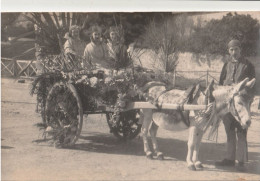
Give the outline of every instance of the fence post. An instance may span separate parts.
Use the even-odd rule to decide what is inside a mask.
[[[174,70],[173,77],[173,86],[175,86],[176,82],[176,70]]]
[[[29,77],[30,75],[30,65],[27,69],[27,73],[26,77]]]
[[[206,82],[206,87],[208,87],[208,79],[209,71],[207,69]]]
[[[14,70],[13,75],[15,78],[18,74],[17,70],[18,72],[17,64],[17,60],[15,59],[13,59],[13,72]]]

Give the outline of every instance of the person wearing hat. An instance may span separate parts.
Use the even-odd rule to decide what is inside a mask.
[[[64,45],[64,48],[65,54],[71,58],[75,59],[76,56],[81,56],[82,58],[86,44],[85,42],[81,40],[79,35],[80,31],[80,27],[76,25],[72,25],[69,30],[69,33],[65,34],[65,37],[67,40]]]
[[[238,165],[237,167],[238,171],[245,171],[244,163],[248,161],[247,134],[247,130],[242,128],[236,119],[229,113],[223,117],[223,124],[224,124],[227,137],[227,152],[225,158],[221,161],[215,163],[216,166],[235,166],[236,155],[237,155]],[[228,44],[228,51],[230,56],[228,61],[224,64],[220,75],[220,79],[219,84],[224,86],[228,86],[234,84],[236,84],[248,77],[250,80],[255,77],[255,69],[253,65],[246,58],[241,55],[241,45],[239,40],[233,39]],[[237,144],[237,149],[236,147]]]
[[[110,69],[111,67],[111,61],[109,61],[108,56],[108,51],[107,46],[103,41],[101,35],[102,31],[100,27],[98,26],[93,26],[91,29],[91,38],[90,36],[91,41],[92,42],[88,43],[84,51],[85,62],[84,65],[86,68],[89,64],[93,67],[91,68],[106,69]]]
[[[109,38],[107,43],[108,53],[109,58],[113,61],[114,65],[115,68],[118,69],[126,66],[129,61],[129,58],[127,52],[127,48],[124,44],[124,42],[122,30],[122,26],[118,26],[120,27],[110,27],[109,30]]]

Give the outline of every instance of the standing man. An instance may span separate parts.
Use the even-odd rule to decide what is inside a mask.
[[[238,171],[244,171],[244,163],[248,161],[248,157],[247,138],[246,139],[247,133],[247,129],[242,129],[241,125],[237,121],[229,112],[223,118],[223,124],[224,124],[227,137],[227,153],[225,159],[221,161],[215,163],[216,166],[235,166],[236,155],[237,155],[238,165],[237,167]],[[247,77],[250,79],[255,78],[255,70],[253,65],[246,59],[241,55],[241,45],[239,41],[233,38],[228,44],[228,50],[230,57],[228,61],[224,65],[220,76],[220,80],[219,84],[224,86],[238,83],[243,80]],[[237,144],[237,149],[236,147]]]

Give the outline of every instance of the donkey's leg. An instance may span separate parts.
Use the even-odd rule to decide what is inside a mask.
[[[199,154],[201,139],[202,141],[203,132],[202,130],[196,127],[195,128],[194,130],[196,137],[195,141],[197,142],[194,143],[195,145],[193,153],[193,158],[192,156],[193,164],[194,162],[196,168],[201,168],[199,169],[203,168],[203,166],[201,162],[199,160]]]
[[[192,160],[194,150],[196,141],[195,126],[191,126],[189,129],[189,137],[187,145],[188,145],[188,151],[186,159],[187,165],[188,163],[188,168],[191,170],[196,170],[196,169]]]
[[[163,160],[163,153],[159,151],[156,137],[158,129],[158,126],[153,122],[152,122],[150,127],[149,130],[151,137],[152,142],[154,151],[156,153],[157,157],[159,160]]]
[[[152,153],[149,147],[147,135],[148,134],[148,130],[152,120],[152,110],[150,109],[143,109],[141,112],[141,119],[143,119],[143,122],[141,130],[143,139],[144,147],[144,151],[147,157],[147,158],[152,159],[153,157],[152,158]]]

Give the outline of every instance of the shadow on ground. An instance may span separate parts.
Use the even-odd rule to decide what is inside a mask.
[[[115,154],[127,155],[144,156],[142,139],[138,138],[131,141],[120,141],[114,137],[108,134],[96,133],[91,133],[91,136],[81,136],[80,139],[82,143],[76,144],[72,149],[98,153]],[[177,160],[181,161],[186,162],[187,147],[187,143],[186,141],[169,138],[158,138],[159,149],[163,152],[166,158],[165,161],[172,161]],[[225,154],[224,144],[218,144],[210,142],[202,142],[200,149],[200,160],[205,164],[213,166],[216,160],[222,159]],[[249,152],[249,161],[246,165],[247,169],[246,173],[260,174],[260,153],[256,152]],[[206,168],[203,170],[212,171],[237,172],[236,168],[224,167],[214,168]],[[260,146],[258,145],[251,145],[254,146]]]
[[[7,146],[1,146],[1,149],[13,149],[15,147]]]

